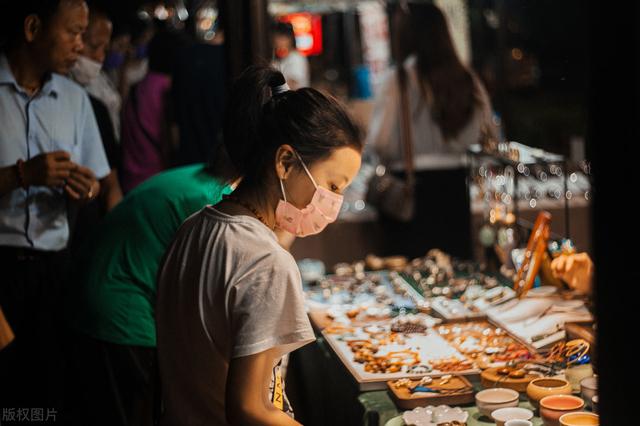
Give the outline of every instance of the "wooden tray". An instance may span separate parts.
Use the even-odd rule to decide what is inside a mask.
[[[508,388],[516,391],[522,393],[526,392],[526,388],[531,381],[542,376],[535,374],[528,374],[522,378],[512,378],[501,375],[497,373],[499,368],[491,368],[484,370],[481,374],[481,384],[484,389],[495,387],[499,387]]]
[[[454,375],[450,381],[443,385],[438,385],[438,377],[434,377],[433,383],[428,385],[430,388],[447,390],[452,389],[461,389],[460,392],[445,394],[445,395],[434,393],[420,393],[412,394],[407,387],[396,388],[394,385],[395,380],[387,382],[388,390],[392,398],[397,406],[402,409],[410,410],[418,407],[432,405],[436,406],[440,404],[452,406],[474,403],[474,397],[473,388],[471,384],[465,377]]]

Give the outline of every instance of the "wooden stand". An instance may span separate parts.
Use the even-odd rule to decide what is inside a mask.
[[[396,388],[394,385],[395,381],[388,381],[387,384],[390,395],[398,407],[402,409],[409,410],[430,405],[446,405],[453,406],[462,405],[474,402],[474,397],[472,384],[464,377],[460,376],[453,376],[446,384],[440,385],[438,383],[440,379],[434,376],[432,384],[427,385],[429,388],[446,391],[451,393],[442,394],[438,393],[411,393],[407,387]],[[413,382],[418,382],[418,379]]]

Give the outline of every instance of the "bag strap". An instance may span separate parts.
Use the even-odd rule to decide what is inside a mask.
[[[411,125],[409,99],[408,100],[407,85],[407,76],[404,68],[400,65],[398,69],[398,76],[400,92],[401,116],[401,127],[400,138],[403,149],[403,154],[405,166],[406,180],[409,187],[413,186],[415,182],[415,169],[413,151],[413,142]]]

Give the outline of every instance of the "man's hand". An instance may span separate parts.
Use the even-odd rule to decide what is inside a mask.
[[[24,184],[27,186],[38,186],[59,187],[63,186],[73,170],[79,166],[70,161],[70,153],[63,151],[56,151],[54,152],[40,154],[29,160],[24,163]]]
[[[64,189],[67,194],[72,200],[79,201],[89,201],[96,197],[99,191],[100,186],[95,176],[91,170],[82,166],[76,165],[76,168],[68,176]]]
[[[553,276],[566,282],[570,288],[582,294],[591,294],[592,288],[593,264],[587,253],[579,253],[570,255],[562,255],[552,261],[551,266]]]

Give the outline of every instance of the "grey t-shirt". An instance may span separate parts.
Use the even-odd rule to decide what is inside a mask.
[[[230,216],[208,206],[188,219],[183,223],[166,255],[159,277],[156,314],[159,363],[164,405],[162,425],[225,425],[225,392],[228,368],[230,359],[259,353],[275,347],[282,356],[314,340],[314,334],[306,314],[299,270],[292,256],[278,244],[276,236],[257,219],[247,216]],[[271,389],[264,389],[271,401],[285,399],[285,394],[273,396],[274,381],[277,377],[279,360],[275,363]]]

